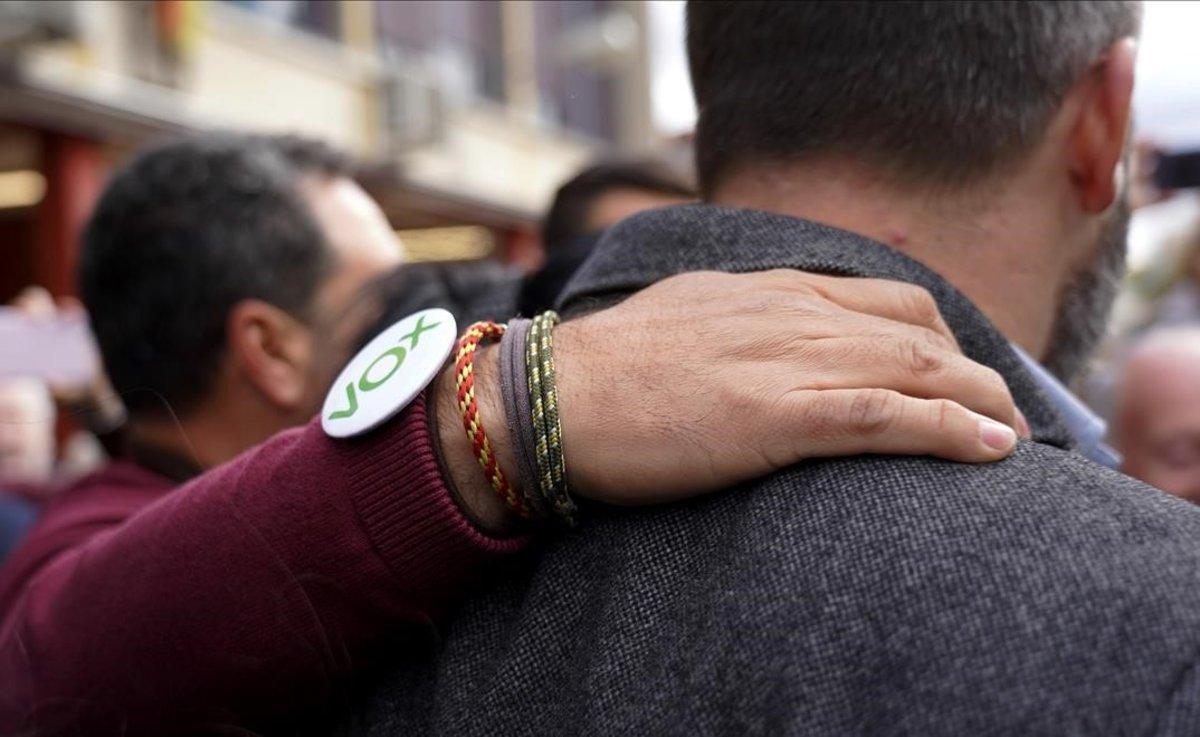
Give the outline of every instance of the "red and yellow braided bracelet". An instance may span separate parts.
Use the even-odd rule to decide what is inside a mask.
[[[511,485],[499,465],[485,431],[475,395],[473,362],[475,353],[480,343],[485,339],[497,339],[503,336],[506,327],[489,321],[473,323],[459,340],[455,360],[455,374],[458,405],[463,424],[477,459],[494,489],[507,506],[523,517],[529,517],[530,513],[523,499]]]

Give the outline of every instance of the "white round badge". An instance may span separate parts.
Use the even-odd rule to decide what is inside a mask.
[[[435,377],[452,351],[457,339],[457,326],[453,315],[444,309],[434,308],[412,314],[387,328],[362,348],[341,372],[329,391],[323,406],[321,417],[322,426],[327,435],[340,438],[353,436],[370,430],[393,416],[409,404]]]

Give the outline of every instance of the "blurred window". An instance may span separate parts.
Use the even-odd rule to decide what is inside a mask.
[[[337,41],[341,41],[341,14],[338,0],[223,0],[223,1],[264,17],[307,32]]]
[[[614,141],[616,134],[616,122],[614,116],[617,104],[617,86],[613,74],[594,58],[571,58],[567,33],[590,27],[599,33],[601,22],[615,5],[607,0],[579,0],[565,3],[535,3],[538,81],[542,115],[566,128],[606,141]]]
[[[499,102],[504,102],[504,61],[502,39],[502,3],[487,0],[467,0],[460,2],[375,2],[377,32],[384,47],[401,62],[420,65],[432,72],[443,93],[457,101],[467,101],[473,97],[482,97]]]

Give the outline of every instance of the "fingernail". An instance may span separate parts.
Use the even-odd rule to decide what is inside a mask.
[[[979,424],[981,441],[987,446],[996,450],[1005,451],[1011,449],[1016,442],[1017,436],[1013,429],[1005,425],[990,419],[982,419]]]
[[[1027,420],[1023,413],[1017,408],[1015,418],[1018,433],[1021,437],[1030,438],[1032,434],[1031,429]]]

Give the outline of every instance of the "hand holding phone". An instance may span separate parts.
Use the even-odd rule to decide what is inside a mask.
[[[81,310],[60,311],[51,316],[31,316],[26,311],[12,307],[0,307],[0,379],[23,377],[41,379],[52,385],[88,385],[97,378],[99,371],[99,359],[87,322],[85,313]]]

